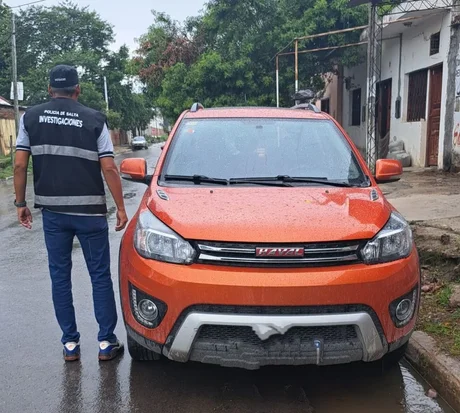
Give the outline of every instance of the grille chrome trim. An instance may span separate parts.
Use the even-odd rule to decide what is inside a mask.
[[[255,248],[239,248],[221,247],[209,246],[211,245],[198,244],[198,248],[199,247],[201,251],[215,252],[226,253],[231,253],[250,254],[255,254]]]
[[[348,246],[333,248],[305,248],[305,254],[322,253],[333,253],[350,252],[354,252],[358,250],[359,246],[359,244]]]
[[[198,259],[198,263],[208,263],[216,265],[255,266],[259,265],[279,267],[280,266],[310,266],[318,264],[340,265],[342,263],[356,263],[361,262],[358,250],[362,244],[358,241],[351,241],[328,243],[296,244],[298,245],[284,244],[245,244],[197,241],[197,246],[200,252]],[[287,257],[271,256],[256,256],[257,248],[273,248],[286,249],[303,248],[304,257],[286,256]]]
[[[320,263],[331,263],[350,262],[358,260],[358,258],[356,254],[346,256],[336,257],[310,258],[257,258],[241,257],[219,256],[215,256],[201,253],[199,257],[200,260],[205,261],[213,261],[218,262],[227,263],[270,264],[297,264]]]

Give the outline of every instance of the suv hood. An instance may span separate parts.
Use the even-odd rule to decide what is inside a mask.
[[[378,189],[368,188],[320,188],[302,187],[286,188],[252,187],[234,188],[208,187],[174,188],[153,188],[147,203],[150,210],[161,220],[185,239],[232,242],[296,243],[370,239],[376,235],[389,219],[391,208]],[[169,200],[162,200],[157,193],[159,189],[169,196]],[[373,201],[371,197],[372,190],[377,192],[379,198]]]

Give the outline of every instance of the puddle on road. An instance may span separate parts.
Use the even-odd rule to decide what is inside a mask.
[[[456,413],[442,399],[432,400],[424,394],[430,388],[409,365],[395,366],[383,373],[379,365],[359,364],[317,368],[313,366],[303,367],[270,367],[255,371],[228,369],[190,363],[186,365],[165,362],[156,364],[155,368],[141,363],[131,363],[129,379],[130,384],[129,403],[130,411],[146,411],[154,403],[161,404],[163,413],[200,413],[204,412],[235,413],[430,413]],[[149,383],[150,393],[145,393],[145,383]]]
[[[117,210],[115,206],[112,206],[108,208],[107,216],[109,217],[115,214]]]
[[[407,413],[456,413],[442,398],[434,399],[429,398],[426,394],[427,391],[430,387],[422,377],[407,363],[403,362],[401,365],[401,372],[403,377],[404,389],[405,411]]]
[[[137,193],[135,192],[128,192],[124,194],[124,199],[131,199],[137,196]]]

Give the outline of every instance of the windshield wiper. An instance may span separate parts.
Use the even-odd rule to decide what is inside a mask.
[[[307,183],[316,184],[339,187],[352,187],[356,186],[348,182],[338,181],[331,181],[324,177],[293,177],[285,175],[279,175],[275,177],[264,177],[244,178],[240,178],[230,179],[230,184],[235,183],[259,183],[280,182],[284,184],[295,183]]]
[[[229,180],[229,184],[231,185],[248,184],[264,186],[287,187],[292,187],[292,185],[286,182],[282,181],[277,182],[277,180],[268,179],[250,178],[232,178]]]
[[[165,175],[164,177],[165,181],[180,181],[193,182],[196,186],[202,183],[206,183],[222,185],[228,185],[229,181],[225,179],[208,177],[203,175],[193,175],[189,176],[185,175]]]

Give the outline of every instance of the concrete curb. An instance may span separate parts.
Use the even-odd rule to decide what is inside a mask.
[[[425,378],[456,411],[460,412],[460,361],[444,354],[438,348],[434,339],[424,332],[416,331],[412,336],[406,354],[407,358]]]
[[[115,149],[114,154],[114,156],[118,156],[129,152],[132,152],[132,149],[128,147],[122,147],[118,149]]]

